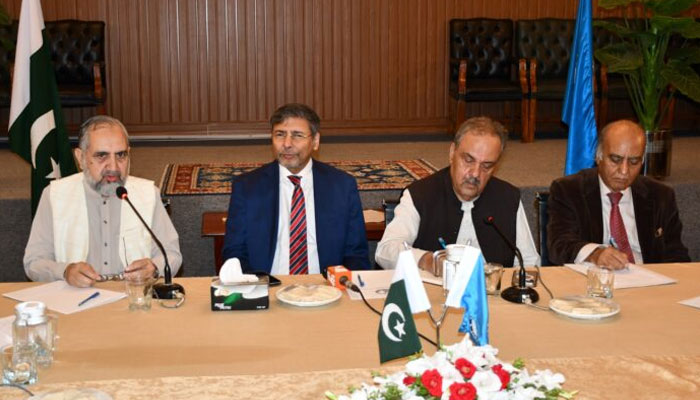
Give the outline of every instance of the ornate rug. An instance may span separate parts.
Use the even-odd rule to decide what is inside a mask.
[[[236,176],[260,167],[264,163],[226,163],[204,164],[167,164],[160,185],[162,194],[170,196],[175,195],[226,194],[231,193],[231,180]],[[357,181],[359,190],[379,190],[402,189],[414,181],[430,175],[438,170],[427,161],[420,159],[413,160],[395,160],[391,161],[377,160],[332,161],[327,163],[352,175]]]

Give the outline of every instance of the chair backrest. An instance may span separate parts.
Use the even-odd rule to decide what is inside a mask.
[[[9,50],[0,42],[0,94],[3,98],[0,101],[8,104],[0,104],[0,106],[9,106],[9,88],[11,83],[10,80],[10,64],[14,62],[15,49]],[[11,25],[6,25],[0,26],[0,38],[2,38],[2,42],[6,42],[10,44],[16,43],[16,39],[18,23],[17,21],[12,21]]]
[[[459,72],[459,64],[461,60],[467,60],[467,77],[480,78],[511,79],[513,44],[513,21],[509,19],[474,18],[470,19],[451,19],[450,24],[450,93],[457,94],[457,83]]]
[[[106,82],[105,67],[105,33],[105,23],[101,21],[57,20],[45,22],[45,31],[50,53],[56,74],[56,78],[58,86],[69,85],[83,85],[92,87],[94,82],[93,64],[100,63],[104,87]]]
[[[399,203],[399,200],[393,199],[382,199],[382,206],[384,211],[384,215],[385,225],[386,226],[393,220],[394,216],[394,211],[396,207]]]
[[[550,78],[566,78],[568,73],[568,66],[571,53],[572,42],[575,29],[575,20],[571,19],[544,18],[531,20],[519,20],[516,24],[516,57],[528,59],[533,58],[537,60],[537,77]]]
[[[547,243],[548,204],[549,192],[537,192],[535,196],[535,206],[537,218],[537,227],[538,235],[537,246],[540,254],[542,267],[552,265],[548,258]]]

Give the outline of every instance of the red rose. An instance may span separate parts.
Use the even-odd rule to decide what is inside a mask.
[[[472,363],[467,360],[463,358],[460,358],[456,360],[454,365],[464,378],[469,379],[475,374],[476,368]]]
[[[476,397],[476,388],[470,383],[460,383],[456,382],[449,386],[450,394],[449,400],[474,400]]]
[[[502,384],[501,389],[505,389],[509,383],[510,379],[510,374],[506,371],[503,368],[500,364],[493,367],[492,366],[492,371],[498,376]]]
[[[412,376],[406,376],[403,380],[403,384],[407,386],[409,386],[413,384],[416,380],[416,378]]]
[[[440,397],[442,396],[442,377],[436,369],[427,370],[423,373],[421,377],[421,381],[422,385],[426,388],[431,396]]]

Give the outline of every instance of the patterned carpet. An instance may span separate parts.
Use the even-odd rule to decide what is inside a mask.
[[[198,164],[167,164],[161,182],[162,194],[170,196],[175,195],[225,194],[231,193],[231,184],[232,178],[261,166],[263,163],[226,163]],[[375,160],[332,161],[327,163],[352,175],[357,181],[359,190],[375,190],[402,189],[414,181],[430,175],[436,171],[435,167],[426,161],[421,159],[395,161]]]

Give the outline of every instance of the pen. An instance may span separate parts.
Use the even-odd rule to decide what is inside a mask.
[[[358,273],[357,278],[358,276],[358,280],[360,287],[364,287],[365,285],[365,284],[360,275]]]
[[[95,292],[80,302],[78,303],[78,307],[82,306],[90,300],[96,298],[100,295],[100,292],[98,291],[96,292]]]
[[[443,249],[446,249],[446,243],[442,237],[439,237],[438,240],[439,243]]]
[[[614,238],[611,236],[609,239],[609,245],[615,249],[618,250],[620,250]],[[624,264],[626,265],[621,269],[628,270],[629,268],[628,264]]]

